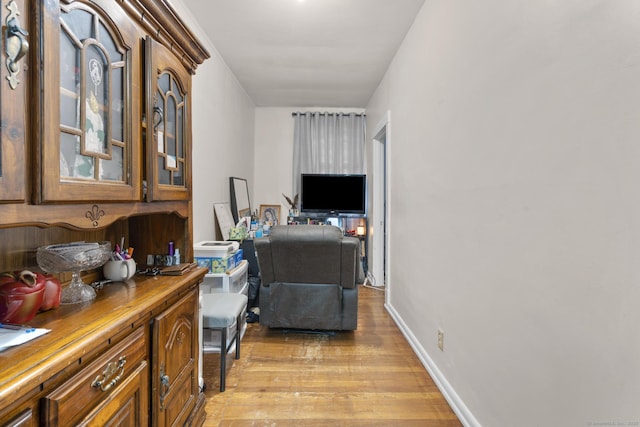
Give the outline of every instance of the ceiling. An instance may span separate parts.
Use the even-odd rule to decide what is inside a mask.
[[[216,49],[257,106],[315,107],[341,107],[364,108],[381,80],[424,0],[183,0],[186,6],[213,43]]]

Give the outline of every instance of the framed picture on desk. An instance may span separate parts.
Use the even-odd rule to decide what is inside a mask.
[[[228,240],[230,236],[230,230],[235,226],[229,203],[214,203],[214,218],[217,220],[223,240]]]
[[[280,224],[279,223],[281,205],[260,205],[260,212],[259,210],[260,220],[264,223],[269,223],[273,226]]]

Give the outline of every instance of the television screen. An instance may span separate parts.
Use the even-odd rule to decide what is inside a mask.
[[[302,174],[301,187],[301,212],[320,214],[353,214],[364,215],[366,212],[366,175],[309,174]]]

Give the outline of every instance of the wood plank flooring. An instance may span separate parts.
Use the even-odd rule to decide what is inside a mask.
[[[204,378],[207,386],[206,427],[283,426],[309,427],[334,426],[428,426],[447,427],[461,424],[384,308],[384,293],[378,290],[360,287],[358,330],[351,332],[338,332],[333,336],[272,330],[255,323],[249,325],[241,346],[241,359],[236,361],[230,354],[227,359],[226,392],[219,393],[219,354],[204,354]]]

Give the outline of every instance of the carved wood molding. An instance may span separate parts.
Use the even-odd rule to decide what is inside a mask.
[[[131,16],[149,32],[151,36],[171,50],[175,55],[179,57],[190,73],[194,74],[197,66],[210,57],[209,53],[180,18],[170,4],[164,0],[120,0],[123,6]]]
[[[157,202],[151,203],[139,202],[137,203],[90,203],[67,205],[39,205],[5,204],[0,205],[0,228],[5,228],[25,226],[48,227],[56,226],[74,230],[85,230],[100,229],[108,226],[119,220],[135,216],[155,214],[175,214],[184,219],[190,217],[189,202]]]
[[[90,210],[89,210],[85,213],[85,217],[89,219],[91,222],[92,227],[95,228],[99,227],[99,222],[102,217],[105,216],[105,212],[106,211],[102,210],[97,204],[92,206]]]

